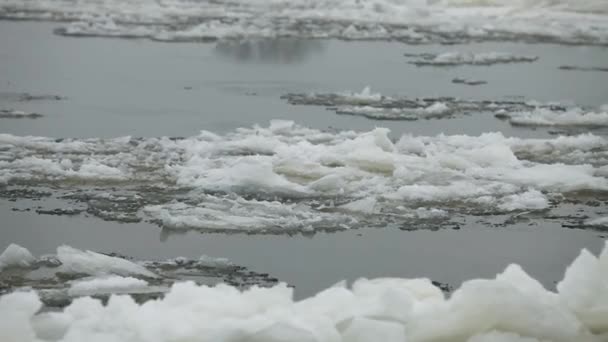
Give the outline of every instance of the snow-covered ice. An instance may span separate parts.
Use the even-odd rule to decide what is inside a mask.
[[[64,35],[142,37],[163,41],[191,41],[261,37],[295,37],[398,40],[414,43],[440,42],[445,43],[487,40],[506,40],[545,41],[572,44],[608,44],[608,4],[602,0],[557,0],[553,1],[535,0],[506,1],[502,0],[389,0],[367,1],[343,0],[287,0],[255,1],[237,0],[228,2],[176,0],[149,1],[145,0],[44,0],[1,0],[0,5],[0,18],[13,19],[46,20],[65,22],[56,32]]]
[[[60,311],[38,313],[41,303],[35,292],[17,292],[0,297],[0,339],[7,342],[52,341],[72,342],[85,340],[125,342],[152,341],[263,341],[267,342],[302,341],[328,342],[345,341],[399,341],[422,342],[436,341],[501,342],[604,342],[608,336],[608,242],[598,258],[584,249],[566,271],[555,292],[546,289],[519,266],[512,264],[493,279],[473,279],[465,282],[448,297],[427,279],[408,279],[388,278],[356,280],[349,288],[344,281],[301,301],[293,300],[293,290],[283,284],[270,288],[252,288],[244,291],[225,285],[210,287],[187,282],[174,284],[164,298],[139,304],[127,296],[112,296],[106,305],[97,300],[87,297],[74,300],[72,304]]]

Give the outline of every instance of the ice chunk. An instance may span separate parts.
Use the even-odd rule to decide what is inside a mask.
[[[583,322],[593,331],[597,333],[608,333],[608,243],[607,241],[599,259],[586,250],[583,250],[578,257],[568,268],[563,279],[557,286],[560,298],[579,318]]]
[[[361,92],[351,92],[341,93],[342,96],[350,101],[354,102],[358,102],[377,101],[381,100],[384,97],[379,93],[373,93],[370,86],[366,86]]]
[[[27,267],[37,260],[27,249],[15,244],[10,244],[4,251],[0,256],[0,270],[5,267],[13,266],[20,267]]]
[[[523,210],[539,210],[548,208],[549,204],[547,199],[545,195],[540,192],[536,190],[529,190],[523,193],[506,196],[501,204],[499,204],[499,208],[506,211]]]
[[[57,248],[57,257],[62,264],[62,268],[64,272],[75,273],[82,273],[92,275],[105,275],[114,274],[126,276],[133,274],[153,278],[157,277],[156,275],[142,266],[136,264],[125,259],[105,255],[90,251],[83,251],[67,246],[61,246]]]

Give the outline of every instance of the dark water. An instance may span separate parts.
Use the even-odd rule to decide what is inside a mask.
[[[277,118],[290,119],[310,127],[367,130],[377,126],[389,127],[396,136],[406,132],[423,135],[448,134],[477,134],[490,131],[502,131],[506,135],[529,137],[547,137],[547,129],[514,128],[490,115],[477,114],[448,120],[428,120],[393,122],[379,122],[353,116],[339,116],[320,107],[290,106],[278,97],[289,92],[360,90],[368,85],[378,92],[411,96],[453,96],[478,99],[502,99],[511,97],[544,101],[562,100],[590,106],[607,103],[608,74],[558,70],[559,65],[596,65],[608,59],[608,49],[599,47],[567,47],[554,45],[480,44],[461,46],[408,46],[396,43],[287,40],[213,44],[165,44],[141,40],[83,39],[67,38],[51,35],[52,24],[0,22],[0,106],[44,114],[43,119],[0,120],[0,133],[62,137],[167,136],[191,136],[203,129],[220,133]],[[36,254],[52,253],[58,245],[68,244],[78,248],[116,252],[142,259],[161,259],[179,256],[196,257],[202,254],[229,259],[259,272],[266,272],[296,286],[297,296],[309,295],[340,280],[362,277],[428,277],[457,287],[461,281],[475,277],[492,277],[510,263],[517,262],[549,288],[562,277],[564,269],[584,246],[597,253],[604,242],[602,232],[564,229],[557,222],[531,222],[496,228],[472,218],[458,230],[404,231],[395,228],[369,229],[303,236],[235,235],[166,232],[149,223],[125,224],[102,221],[96,218],[38,215],[10,210],[28,203],[0,200],[0,249],[12,241],[24,246]],[[402,53],[439,52],[448,50],[499,51],[540,56],[537,63],[486,67],[420,68],[407,63]],[[19,101],[16,94],[24,92],[39,95],[60,95],[64,100]],[[451,83],[454,77],[485,80],[488,84],[474,87]]]

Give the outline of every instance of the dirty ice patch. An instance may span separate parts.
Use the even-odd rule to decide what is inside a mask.
[[[18,292],[0,297],[0,315],[4,318],[0,323],[0,338],[9,341],[34,341],[35,336],[53,336],[52,340],[65,342],[96,338],[121,342],[186,340],[191,341],[219,341],[232,340],[278,342],[283,341],[396,341],[538,342],[543,341],[566,342],[602,342],[608,334],[608,243],[598,257],[584,249],[567,269],[555,292],[548,290],[516,264],[509,265],[503,272],[490,279],[472,279],[464,283],[448,297],[428,279],[403,279],[397,278],[359,279],[350,286],[343,282],[302,300],[294,301],[293,290],[283,284],[270,288],[252,288],[244,291],[225,285],[210,287],[187,282],[175,284],[163,298],[141,304],[125,296],[112,296],[106,305],[92,298],[77,299],[65,309],[49,313],[37,313],[42,303],[34,292]]]
[[[484,52],[480,53],[468,52],[461,52],[455,51],[453,52],[447,52],[439,54],[426,54],[414,55],[406,54],[406,57],[412,57],[413,59],[409,63],[419,66],[450,66],[467,65],[488,66],[496,64],[525,63],[535,62],[539,58],[536,56],[517,55],[504,52]]]

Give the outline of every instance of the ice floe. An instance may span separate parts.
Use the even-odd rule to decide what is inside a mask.
[[[388,129],[378,128],[368,132],[318,130],[300,126],[292,122],[277,120],[264,127],[243,128],[221,135],[205,131],[196,136],[177,139],[162,138],[58,139],[0,134],[0,195],[15,198],[36,196],[27,189],[42,189],[52,185],[57,198],[69,202],[68,209],[38,209],[43,213],[72,215],[84,211],[104,219],[130,222],[148,219],[166,228],[267,233],[290,233],[302,231],[335,230],[365,226],[376,226],[430,219],[420,214],[419,208],[451,213],[447,217],[462,214],[506,213],[521,210],[544,210],[556,205],[578,192],[594,192],[599,195],[608,192],[608,142],[605,138],[589,134],[542,139],[509,138],[499,133],[486,133],[479,136],[453,135],[392,137]],[[443,110],[444,105],[435,105],[437,111]]]
[[[534,101],[499,100],[483,100],[463,99],[451,97],[417,98],[393,95],[389,96],[371,91],[370,87],[365,87],[361,92],[309,93],[291,93],[283,95],[282,98],[295,105],[311,105],[324,106],[338,114],[362,116],[373,120],[413,120],[437,118],[449,118],[459,115],[465,115],[473,113],[495,113],[499,117],[508,115],[513,112],[521,112],[544,108],[558,112],[568,110],[567,106],[557,103],[542,103]],[[458,83],[464,83],[472,85],[484,84],[480,81],[469,81],[459,79]]]
[[[400,0],[359,1],[349,0],[288,0],[254,1],[237,0],[228,2],[175,0],[152,1],[142,0],[105,0],[101,1],[79,0],[49,0],[43,1],[1,0],[0,5],[0,18],[9,19],[47,20],[63,22],[57,33],[65,35],[88,36],[141,37],[164,41],[200,41],[222,39],[293,37],[320,38],[397,40],[413,43],[449,43],[490,40],[519,40],[537,42],[555,42],[569,44],[608,44],[607,6],[605,1],[535,0],[508,1]]]
[[[524,111],[498,114],[507,119],[512,125],[529,126],[571,126],[603,127],[608,126],[608,112],[600,108],[599,111],[592,111],[579,108],[573,108],[563,111],[557,111],[546,108],[538,108],[531,111]]]
[[[345,281],[298,302],[293,299],[293,290],[283,284],[270,288],[252,288],[242,291],[228,285],[199,286],[191,282],[177,283],[160,299],[139,304],[127,296],[112,296],[106,304],[88,297],[78,299],[61,311],[37,313],[42,303],[35,292],[17,292],[0,297],[0,338],[6,342],[108,340],[119,342],[156,341],[306,341],[396,341],[427,342],[431,341],[498,342],[604,342],[608,336],[608,244],[598,258],[585,249],[567,269],[555,292],[545,288],[516,264],[510,265],[493,279],[473,279],[465,282],[448,297],[428,279],[401,279],[397,278],[361,279],[348,286]]]

